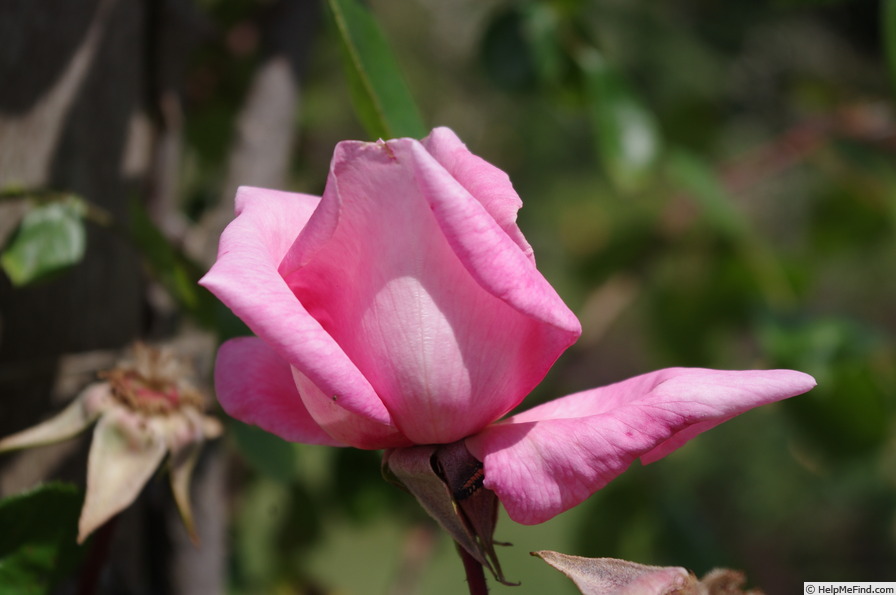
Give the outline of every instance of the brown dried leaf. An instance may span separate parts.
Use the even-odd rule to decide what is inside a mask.
[[[531,552],[570,578],[584,595],[700,595],[700,591],[695,577],[683,568],[650,566],[627,561],[609,558],[588,558],[568,555],[552,551]]]
[[[200,440],[185,445],[171,452],[169,467],[169,475],[172,491],[179,513],[192,542],[198,546],[199,539],[193,518],[190,497],[190,484],[193,471],[198,460],[201,449],[204,443]]]
[[[698,582],[693,574],[680,567],[668,567],[650,566],[624,560],[608,558],[588,558],[568,555],[552,551],[539,551],[531,553],[563,573],[572,580],[584,595],[762,595],[762,591],[756,589],[744,590],[745,576],[742,572],[728,569],[716,569],[709,572]]]

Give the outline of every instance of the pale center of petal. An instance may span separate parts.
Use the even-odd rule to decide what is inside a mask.
[[[376,377],[371,379],[383,395],[400,395],[414,403],[414,407],[419,409],[419,415],[413,416],[417,424],[429,423],[431,427],[413,429],[434,436],[441,436],[446,428],[451,427],[470,405],[468,398],[472,393],[470,373],[452,323],[445,310],[436,301],[417,276],[403,276],[390,279],[375,294],[362,316],[361,329],[364,337],[381,343],[363,352],[367,360],[360,367]]]

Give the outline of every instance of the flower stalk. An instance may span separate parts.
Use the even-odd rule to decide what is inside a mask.
[[[459,555],[463,564],[470,595],[486,595],[488,591],[483,565],[477,560],[461,546],[459,544],[455,544]]]

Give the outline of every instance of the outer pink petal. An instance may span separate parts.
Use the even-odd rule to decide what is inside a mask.
[[[344,442],[335,439],[325,432],[313,419],[304,406],[294,383],[289,364],[264,342],[254,337],[242,337],[225,342],[219,349],[215,369],[215,384],[218,400],[229,415],[246,423],[258,426],[265,430],[289,441],[334,446],[345,446]]]
[[[465,442],[471,453],[484,463],[485,476],[484,485],[496,492],[514,521],[526,524],[540,523],[580,503],[621,473],[637,458],[650,462],[668,454],[698,433],[754,407],[804,393],[816,385],[813,378],[803,373],[786,370],[740,372],[674,368],[642,375],[616,384],[575,394],[543,405],[491,426]]]
[[[381,424],[368,418],[357,415],[339,405],[337,397],[331,397],[322,392],[319,388],[297,369],[293,367],[292,376],[302,400],[311,416],[334,438],[357,448],[373,450],[406,447],[414,444],[393,426]]]
[[[278,272],[278,266],[299,233],[305,226],[321,199],[314,196],[243,187],[237,193],[237,217],[222,234],[217,262],[200,282],[216,295],[283,359],[300,370],[328,395],[341,395],[340,406],[387,428],[391,423],[390,415],[362,374],[337,344],[296,298]]]
[[[542,377],[554,360],[578,336],[578,322],[520,249],[482,206],[415,140],[401,139],[384,143],[345,142],[338,145],[321,206],[297,240],[280,269],[295,295],[358,367],[386,405],[400,430],[415,443],[452,442],[477,431],[516,405]],[[326,397],[343,398],[338,392]]]
[[[425,148],[475,199],[479,201],[505,233],[515,242],[528,258],[535,262],[532,249],[516,224],[517,213],[522,206],[522,202],[512,185],[507,174],[469,151],[452,130],[444,127],[434,129],[422,142]]]

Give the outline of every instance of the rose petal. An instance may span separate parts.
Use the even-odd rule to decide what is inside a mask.
[[[209,289],[285,360],[303,371],[327,394],[340,395],[340,405],[357,414],[387,426],[391,421],[390,415],[367,381],[342,350],[295,297],[278,272],[278,266],[289,248],[310,218],[320,199],[314,196],[243,187],[237,193],[237,217],[222,234],[217,261],[200,283]]]
[[[255,425],[288,441],[322,445],[341,446],[346,444],[327,434],[311,416],[303,404],[292,376],[290,365],[262,340],[252,337],[242,337],[225,342],[219,349],[215,369],[215,383],[217,398],[226,412],[233,417],[251,425]]]
[[[337,147],[322,204],[284,261],[281,271],[298,299],[336,341],[374,387],[402,432],[415,443],[452,442],[480,429],[516,405],[543,376],[557,357],[578,335],[578,322],[520,249],[485,210],[416,140],[401,139],[384,143],[344,142]],[[343,395],[325,392],[327,399]]]
[[[297,369],[292,368],[293,379],[304,404],[314,420],[334,438],[356,448],[373,450],[411,446],[413,443],[392,425],[381,424],[362,416],[357,415],[346,409],[339,406],[338,396],[329,397]]]
[[[545,404],[489,427],[465,442],[471,453],[485,464],[484,486],[497,493],[512,519],[523,524],[540,523],[580,503],[621,473],[639,456],[646,463],[665,456],[699,433],[754,407],[800,394],[811,389],[815,383],[809,375],[789,370],[749,371],[745,372],[674,368],[653,372],[612,385],[582,392]]]
[[[460,183],[475,199],[479,201],[505,233],[514,241],[528,258],[534,262],[533,251],[516,224],[517,212],[522,206],[522,202],[512,185],[506,173],[471,152],[450,128],[441,127],[435,129],[421,142],[426,149],[452,177]]]

